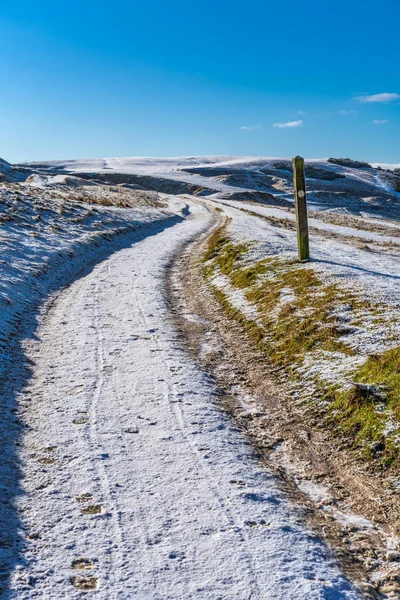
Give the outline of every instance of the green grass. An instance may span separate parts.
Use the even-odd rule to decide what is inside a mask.
[[[362,448],[365,457],[371,459],[377,459],[383,467],[389,467],[398,461],[399,455],[399,448],[397,442],[384,430],[387,426],[388,414],[392,414],[394,420],[400,421],[400,348],[395,348],[375,356],[370,356],[367,360],[354,374],[354,382],[371,385],[372,392],[361,390],[355,386],[350,391],[337,390],[329,395],[332,402],[330,421],[339,424],[339,431],[344,432],[353,442],[353,446]]]
[[[317,348],[329,351],[341,351],[349,355],[353,351],[338,339],[343,336],[335,328],[331,313],[337,306],[347,303],[353,308],[364,308],[366,303],[349,292],[345,292],[336,285],[324,285],[311,268],[304,267],[296,261],[280,260],[274,257],[262,260],[250,265],[243,260],[249,249],[247,245],[234,245],[223,231],[215,233],[210,242],[209,247],[203,259],[206,261],[213,260],[212,267],[208,266],[207,277],[217,268],[225,275],[229,276],[232,285],[244,289],[247,300],[257,305],[263,327],[268,334],[270,358],[276,363],[284,365],[299,362],[305,353]],[[278,317],[270,315],[278,308],[282,290],[288,288],[292,291],[295,301],[283,305]]]
[[[271,257],[250,264],[246,259],[249,249],[248,245],[236,245],[230,240],[225,228],[220,228],[211,238],[203,260],[207,263],[204,267],[205,278],[209,281],[213,274],[220,272],[229,277],[232,285],[243,290],[248,301],[258,307],[259,321],[250,321],[229,303],[229,299],[224,293],[211,286],[218,300],[229,317],[236,320],[262,349],[268,361],[283,368],[290,377],[298,378],[298,368],[314,353],[332,353],[332,370],[338,353],[344,357],[356,355],[354,349],[346,343],[342,327],[338,327],[335,311],[346,306],[349,317],[346,326],[350,328],[362,323],[366,315],[373,316],[374,325],[385,321],[379,307],[366,300],[356,291],[347,290],[333,283],[327,284],[321,280],[310,266],[305,266],[297,261]],[[383,433],[389,417],[375,397],[363,395],[357,388],[345,389],[339,385],[335,386],[316,380],[320,396],[329,402],[330,407],[327,412],[327,423],[330,428],[342,436],[368,459],[377,459],[378,464],[385,467],[393,464],[399,456],[399,449],[393,439]],[[395,419],[400,421],[400,348],[396,348],[381,355],[368,357],[362,367],[351,374],[352,381],[377,386],[383,386],[386,394],[385,407],[392,412]],[[290,290],[290,301],[282,303],[282,293]]]

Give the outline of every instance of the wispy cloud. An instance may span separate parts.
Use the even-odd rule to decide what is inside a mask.
[[[263,126],[262,122],[257,124],[246,126],[241,126],[240,129],[246,131],[251,131],[261,129]]]
[[[293,121],[282,123],[277,123],[273,124],[273,127],[278,128],[290,128],[299,127],[303,125],[303,120],[295,120],[297,121]]]
[[[339,110],[336,112],[340,115],[347,116],[353,114],[354,114],[358,111],[352,110]]]
[[[362,103],[380,103],[378,102],[385,103],[392,102],[400,99],[400,95],[396,93],[380,93],[378,94],[357,96],[355,99]]]
[[[378,120],[376,119],[371,122],[376,125],[380,125],[388,123],[388,120]]]

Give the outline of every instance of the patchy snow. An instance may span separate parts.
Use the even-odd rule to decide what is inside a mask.
[[[273,462],[292,476],[299,490],[303,493],[322,510],[328,513],[336,521],[346,529],[351,528],[355,530],[359,533],[363,532],[368,533],[378,532],[389,548],[393,545],[393,539],[389,534],[378,527],[369,520],[351,510],[344,500],[338,501],[327,486],[317,481],[310,479],[308,474],[307,465],[302,463],[289,453],[284,442],[277,445],[271,456]]]
[[[243,290],[242,290],[231,285],[229,278],[221,273],[217,273],[210,278],[210,284],[214,286],[217,289],[224,292],[227,296],[230,304],[237,310],[243,313],[244,316],[249,320],[258,320],[258,313],[257,308],[248,301]]]
[[[365,250],[337,239],[326,239],[315,234],[310,237],[310,248],[312,260],[309,264],[325,281],[334,281],[342,285],[356,286],[366,297],[387,307],[387,313],[392,315],[393,321],[387,323],[393,337],[400,336],[400,325],[398,317],[400,306],[400,274],[399,270],[400,258],[399,252],[381,253]],[[251,261],[274,255],[284,258],[295,258],[297,254],[296,231],[274,226],[266,221],[226,204],[224,211],[232,220],[229,228],[233,237],[238,243],[253,242],[249,257]],[[381,327],[374,329],[370,327],[363,331],[359,329],[354,331],[354,340],[360,339],[357,346],[368,343],[365,352],[372,353],[383,348],[387,339],[387,330]],[[388,345],[393,347],[395,340]]]
[[[365,362],[365,355],[357,356],[351,356],[338,352],[328,352],[322,351],[316,351],[305,356],[303,364],[297,367],[296,371],[306,379],[310,381],[317,379],[321,380],[329,384],[333,385],[344,382],[348,384],[351,380],[351,374]],[[309,394],[313,391],[311,387]]]
[[[376,355],[400,346],[400,252],[397,246],[365,248],[351,240],[338,237],[331,238],[323,235],[325,223],[316,219],[309,219],[318,227],[311,232],[310,243],[312,260],[304,264],[304,268],[313,269],[325,284],[335,284],[346,292],[354,291],[360,299],[371,303],[350,312],[343,303],[331,314],[336,333],[343,333],[336,339],[355,353],[337,351],[315,350],[305,354],[303,359],[290,367],[300,376],[293,384],[293,388],[302,388],[302,397],[316,398],[316,382],[345,389],[354,384],[354,374],[371,355]],[[287,219],[277,225],[256,215],[279,217],[291,214],[279,209],[251,205],[209,198],[203,200],[207,205],[220,207],[230,219],[228,229],[234,243],[251,245],[243,260],[248,264],[270,256],[293,260],[297,260],[297,244],[296,233],[293,227],[286,230]],[[252,311],[257,307],[247,301],[243,290],[239,290],[241,297],[238,305],[236,291],[230,282],[219,281],[218,289],[226,294],[228,301],[263,328],[263,323],[259,315],[254,317]],[[400,443],[400,425],[385,408],[386,425],[383,433],[390,436],[394,443]],[[290,290],[285,289],[270,317],[278,317],[287,297],[296,304]],[[339,231],[348,235],[347,227],[335,226],[327,229]],[[376,233],[374,242],[383,237]],[[270,286],[274,286],[274,277],[272,273]],[[368,235],[370,231],[361,231],[362,235]],[[268,331],[264,337],[268,345]],[[355,235],[361,232],[357,229]]]
[[[400,259],[400,194],[393,192],[393,173],[376,168],[356,168],[334,164],[324,159],[306,160],[309,207],[317,211],[310,215],[312,266],[324,281],[333,281],[343,286],[357,287],[365,297],[385,308],[387,321],[383,327],[374,322],[371,315],[363,315],[361,324],[342,340],[358,351],[363,350],[364,356],[396,346],[400,337],[399,309],[400,287],[399,263]],[[219,207],[233,219],[230,229],[236,241],[253,241],[253,246],[249,256],[250,261],[273,255],[294,259],[298,250],[294,228],[295,215],[288,202],[293,202],[293,186],[289,160],[276,157],[205,156],[201,157],[151,158],[112,158],[29,164],[29,168],[38,169],[48,177],[62,177],[69,173],[89,172],[138,174],[201,185],[216,193],[203,201]],[[229,290],[231,300],[237,307],[252,312],[242,293]],[[239,197],[248,192],[252,194],[264,191],[268,196],[261,196],[262,203],[244,201]],[[346,372],[346,361],[350,371],[354,366],[350,359],[344,359],[335,366],[342,375]],[[266,217],[264,221],[241,211],[244,210]],[[337,222],[332,222],[335,213],[341,217]],[[346,214],[353,218],[352,222],[346,223]],[[269,223],[268,219],[276,219],[278,223]],[[327,375],[329,368],[326,364],[323,369]]]
[[[345,528],[350,527],[354,527],[361,531],[371,532],[376,530],[375,524],[361,516],[349,511],[347,512],[338,509],[332,502],[332,496],[327,487],[319,483],[316,483],[310,480],[303,479],[298,481],[298,488],[304,493],[314,502],[320,504],[322,509],[331,514],[332,517]]]
[[[376,242],[400,245],[400,225],[399,223],[397,235],[386,235],[365,229],[350,227],[331,223],[312,217],[308,218],[309,227],[335,234],[344,238],[354,238],[371,242]],[[259,206],[241,201],[230,201],[215,199],[218,203],[240,209],[249,211],[265,217],[272,217],[295,224],[296,220],[295,213],[287,210],[271,207]],[[396,224],[390,223],[391,229],[396,228]]]

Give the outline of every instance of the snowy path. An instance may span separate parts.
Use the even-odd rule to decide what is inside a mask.
[[[113,254],[59,295],[40,326],[35,339],[25,343],[27,355],[33,366],[33,376],[20,399],[23,420],[29,424],[21,445],[22,494],[17,501],[27,546],[12,578],[12,590],[2,597],[23,600],[38,598],[48,600],[81,598],[86,594],[72,586],[71,577],[87,576],[87,580],[74,580],[96,588],[91,592],[96,599],[181,600],[249,600],[354,599],[360,597],[341,574],[325,545],[304,527],[301,513],[281,491],[279,481],[259,465],[247,441],[217,406],[217,392],[208,376],[188,358],[172,322],[162,283],[169,260],[181,243],[210,225],[211,215],[204,207],[193,205],[190,219]],[[77,559],[87,560],[76,565],[88,570],[72,568]]]

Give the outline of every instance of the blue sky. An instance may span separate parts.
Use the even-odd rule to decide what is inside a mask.
[[[180,0],[121,1],[70,0],[66,2],[19,0],[0,0],[0,157],[12,161],[113,156],[168,156],[214,154],[286,156],[301,154],[307,157],[347,156],[372,161],[400,163],[400,90],[399,67],[400,2],[396,0],[323,0],[270,2],[266,0],[189,2]]]

